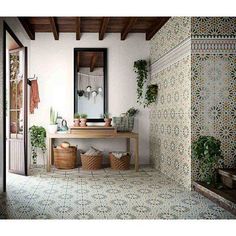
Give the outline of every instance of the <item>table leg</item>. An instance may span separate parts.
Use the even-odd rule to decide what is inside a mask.
[[[139,170],[139,140],[137,136],[134,140],[134,150],[135,164],[135,171],[138,172]]]
[[[127,138],[126,141],[126,150],[129,154],[130,152],[130,138]]]
[[[52,139],[50,138],[48,138],[48,149],[47,164],[47,171],[50,172],[51,171],[51,167],[52,155]]]

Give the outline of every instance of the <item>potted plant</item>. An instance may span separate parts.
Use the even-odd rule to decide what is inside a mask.
[[[77,127],[80,125],[80,114],[79,113],[75,113],[74,116],[74,126]]]
[[[137,75],[137,102],[140,104],[142,104],[143,96],[143,88],[146,82],[147,82],[148,76],[148,67],[147,69],[148,64],[146,60],[138,60],[134,62],[134,70]]]
[[[80,117],[80,126],[82,127],[86,127],[87,126],[86,121],[87,123],[87,114],[81,114]]]
[[[145,95],[144,106],[144,107],[148,107],[151,104],[155,102],[157,98],[158,88],[157,84],[151,84],[147,86],[147,90]]]
[[[43,156],[45,154],[46,150],[46,145],[45,140],[46,136],[46,132],[45,128],[44,128],[40,126],[35,126],[30,127],[29,131],[30,133],[30,138],[32,150],[31,148],[33,163],[34,164],[38,163],[37,162],[37,149],[39,148],[43,152]]]
[[[125,114],[126,116],[133,117],[139,112],[139,110],[133,107],[131,107]]]
[[[201,136],[192,144],[193,156],[193,157],[199,160],[200,164],[199,172],[200,174],[201,181],[205,182],[208,184],[215,184],[216,182],[216,168],[218,167],[219,161],[222,157],[221,150],[221,142],[213,137],[211,136]]]
[[[49,133],[56,133],[57,131],[57,122],[56,124],[58,113],[53,110],[51,106],[50,111],[50,122],[49,129]]]
[[[111,125],[112,118],[111,118],[109,113],[104,113],[103,117],[105,122],[105,126],[104,124],[105,127],[110,127]]]

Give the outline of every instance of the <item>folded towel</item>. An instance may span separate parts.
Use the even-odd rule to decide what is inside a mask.
[[[90,147],[89,150],[84,153],[84,155],[91,156],[96,156],[101,154],[101,151],[93,147]]]
[[[34,109],[37,108],[38,108],[38,104],[40,101],[39,95],[38,84],[37,80],[32,80],[31,83],[30,98],[30,113],[32,114],[34,113]]]
[[[124,156],[128,155],[128,153],[126,152],[112,152],[112,155],[117,158],[119,159]]]

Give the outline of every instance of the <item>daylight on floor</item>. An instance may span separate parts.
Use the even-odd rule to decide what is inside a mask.
[[[80,16],[68,17],[62,16],[0,17],[0,47],[2,54],[0,61],[0,123],[0,151],[0,219],[205,219],[236,219],[236,33],[236,17],[192,17],[156,16],[121,16]]]

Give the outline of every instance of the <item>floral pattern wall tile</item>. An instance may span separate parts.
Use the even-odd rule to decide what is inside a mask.
[[[189,17],[173,17],[168,20],[168,21],[152,39],[151,42],[151,49],[150,53],[151,63],[153,63],[163,56],[165,54],[178,45],[187,38],[190,37],[191,33],[191,18]]]
[[[150,132],[150,145],[151,161],[154,166],[159,169],[170,178],[177,180],[177,182],[189,189],[191,185],[191,119],[190,115],[191,105],[191,69],[190,65],[191,61],[191,57],[189,54],[187,57],[181,60],[156,74],[152,78],[152,82],[157,83],[159,87],[158,94],[158,99],[156,104],[152,106],[150,114],[150,121],[151,125]]]
[[[194,54],[192,57],[192,87],[191,91],[192,95],[191,99],[192,107],[192,121],[191,119],[192,127],[192,140],[196,140],[201,135],[213,135],[221,141],[224,160],[224,165],[227,167],[236,167],[236,153],[235,149],[236,137],[236,114],[235,110],[236,98],[236,55],[228,54]],[[196,163],[194,161],[192,168],[193,178],[194,180],[199,179]]]
[[[235,37],[236,35],[236,17],[192,17],[191,20],[192,32],[191,32],[193,37],[197,36],[208,37],[212,37],[225,36],[229,37],[231,36]]]

